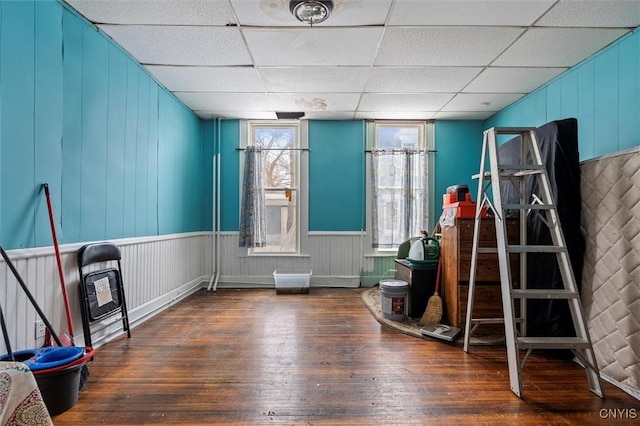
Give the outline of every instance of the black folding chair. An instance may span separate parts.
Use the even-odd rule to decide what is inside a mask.
[[[96,243],[86,245],[80,248],[77,254],[77,260],[80,278],[79,291],[85,342],[85,346],[92,346],[92,334],[108,327],[118,320],[117,316],[121,317],[123,328],[127,333],[127,338],[131,336],[122,280],[121,267],[121,254],[118,247],[109,243]],[[98,267],[88,267],[99,263]],[[114,262],[118,267],[113,267]],[[88,268],[91,271],[85,272]]]

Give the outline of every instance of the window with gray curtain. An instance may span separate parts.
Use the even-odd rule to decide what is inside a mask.
[[[258,247],[264,247],[266,243],[265,191],[264,178],[263,151],[261,147],[250,146],[245,149],[245,160],[242,191],[239,233],[239,247],[253,248]]]

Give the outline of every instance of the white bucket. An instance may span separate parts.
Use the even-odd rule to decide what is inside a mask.
[[[384,318],[396,321],[400,321],[404,319],[408,313],[409,303],[408,299],[409,295],[409,285],[407,282],[399,280],[382,280],[380,283],[381,305],[381,310]]]

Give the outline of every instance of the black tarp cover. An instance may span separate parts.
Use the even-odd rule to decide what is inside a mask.
[[[573,118],[549,122],[535,130],[543,161],[546,165],[555,202],[577,285],[580,291],[585,248],[585,240],[580,228],[581,202],[577,120]],[[533,300],[527,300],[527,335],[532,336],[575,336],[567,300]],[[555,254],[551,253],[528,253],[527,288],[538,289],[562,289],[563,284]],[[527,221],[527,245],[552,245],[549,229],[537,214],[529,214]],[[517,137],[499,146],[499,163],[504,164],[518,164],[520,160],[520,138]],[[518,203],[520,196],[513,186],[507,182],[502,187],[503,203]],[[531,194],[539,194],[536,178],[529,176],[526,181],[526,197],[531,200]]]

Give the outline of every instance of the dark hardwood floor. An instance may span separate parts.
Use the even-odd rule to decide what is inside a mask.
[[[602,382],[607,398],[602,400],[589,391],[585,372],[573,362],[532,354],[523,373],[524,399],[519,399],[510,391],[505,349],[501,346],[474,346],[469,354],[463,353],[461,345],[406,336],[382,326],[372,317],[359,298],[361,289],[312,289],[308,295],[276,295],[274,290],[236,290],[220,289],[216,292],[201,291],[134,329],[131,338],[122,337],[97,349],[94,361],[89,363],[90,376],[76,403],[70,410],[53,418],[55,425],[232,424],[335,424],[384,425],[433,424],[526,424],[533,425],[638,424],[640,420],[640,402],[612,385]]]

